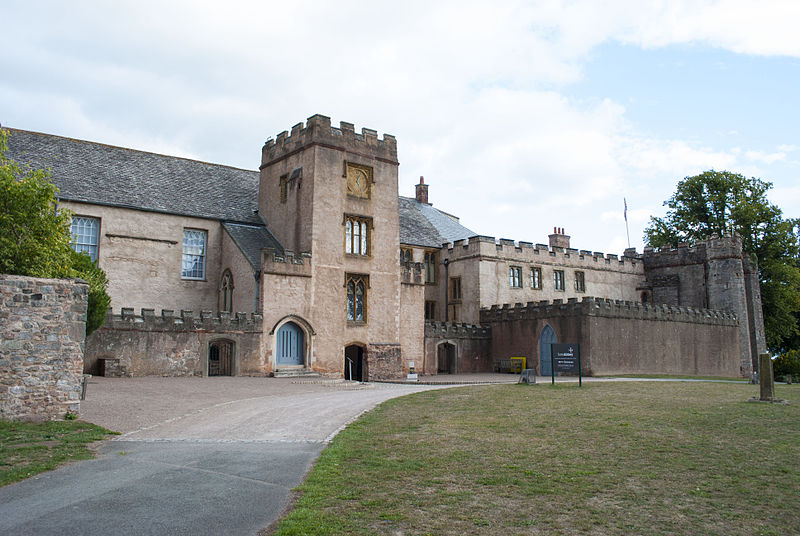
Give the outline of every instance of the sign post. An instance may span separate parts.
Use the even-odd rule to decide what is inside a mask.
[[[554,384],[555,372],[577,372],[579,379],[579,387],[582,387],[582,378],[580,354],[580,345],[576,343],[551,343],[551,360],[552,384]]]

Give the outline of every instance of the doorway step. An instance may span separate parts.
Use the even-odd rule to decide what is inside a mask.
[[[273,373],[274,377],[320,377],[320,374],[317,372],[307,368],[284,368],[280,369],[276,369]]]

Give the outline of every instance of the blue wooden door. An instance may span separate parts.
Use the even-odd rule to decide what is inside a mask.
[[[542,331],[539,341],[540,375],[549,376],[552,374],[551,352],[551,343],[557,343],[556,335],[553,329],[547,324]]]
[[[295,323],[289,322],[281,327],[277,333],[277,364],[285,366],[300,365],[304,365],[304,338],[303,331]]]

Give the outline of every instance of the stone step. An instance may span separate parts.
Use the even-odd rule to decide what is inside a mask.
[[[309,369],[278,369],[273,372],[274,377],[320,377],[319,373]]]

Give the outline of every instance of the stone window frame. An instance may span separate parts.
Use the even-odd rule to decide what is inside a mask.
[[[373,229],[373,219],[370,217],[346,213],[343,218],[344,234],[344,252],[346,256],[361,257],[367,257],[371,256],[371,237]]]
[[[288,178],[288,174],[280,175],[279,181],[279,185],[280,203],[285,204],[288,198],[288,184],[289,180]]]
[[[462,298],[462,294],[461,277],[456,275],[455,277],[450,277],[449,288],[450,297],[449,301],[452,303],[461,303]]]
[[[541,267],[533,266],[530,270],[530,285],[532,289],[538,290],[542,290],[542,271]]]
[[[400,250],[400,265],[409,268],[413,261],[413,252],[411,248],[402,247]]]
[[[366,325],[368,321],[368,303],[369,275],[365,274],[351,273],[346,273],[344,286],[346,298],[346,305],[345,309],[347,322],[348,326],[357,326]],[[359,312],[359,304],[360,306],[360,315]]]
[[[553,270],[553,274],[554,290],[557,291],[565,291],[565,274],[564,270]]]
[[[424,256],[425,284],[436,284],[437,280],[438,260],[438,252],[435,250],[426,250]]]
[[[225,269],[221,278],[219,290],[220,296],[220,306],[219,308],[220,312],[226,312],[232,314],[233,312],[233,301],[234,281],[232,273],[230,269]]]
[[[80,215],[73,215],[70,227],[71,239],[71,246],[74,251],[81,253],[87,253],[92,260],[96,262],[99,255],[99,246],[101,219],[97,217]]]
[[[430,321],[437,321],[436,312],[436,300],[425,300],[425,320]]]
[[[188,280],[202,281],[206,280],[206,268],[208,235],[208,231],[203,229],[191,228],[184,228],[183,232],[182,251],[182,258],[181,279]],[[198,243],[198,238],[202,238],[202,242]]]
[[[576,271],[575,274],[574,284],[576,292],[585,292],[586,288],[585,281],[585,272],[581,271]]]
[[[509,266],[509,284],[511,288],[522,288],[522,270],[520,266]]]

